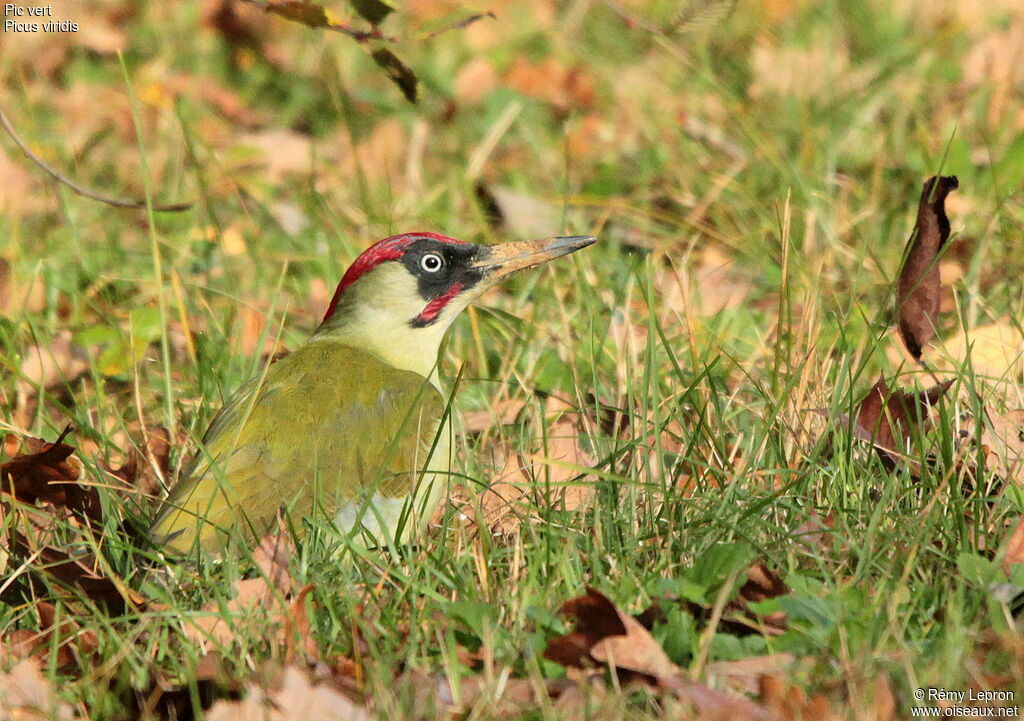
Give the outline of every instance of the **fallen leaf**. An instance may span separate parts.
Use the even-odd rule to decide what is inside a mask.
[[[784,582],[778,573],[770,569],[762,562],[756,562],[747,569],[747,580],[739,590],[739,597],[748,602],[758,602],[788,594],[791,590]]]
[[[748,277],[738,269],[733,259],[717,247],[709,246],[695,254],[693,260],[683,266],[670,266],[659,268],[654,274],[653,283],[659,299],[659,316],[664,324],[677,324],[679,316],[684,316],[691,312],[706,317],[740,306],[753,290],[752,278]]]
[[[746,573],[747,579],[737,593],[736,597],[729,600],[723,608],[718,627],[720,631],[738,636],[757,634],[768,636],[778,636],[785,632],[788,626],[786,614],[781,611],[768,614],[759,614],[748,605],[788,594],[790,590],[778,573],[770,569],[762,562],[755,562],[749,566]],[[712,608],[684,599],[683,604],[699,623],[705,623],[711,618]]]
[[[963,92],[974,92],[981,87],[985,88],[988,122],[993,126],[1020,108],[1015,100],[1017,91],[1024,83],[1024,25],[1019,19],[1015,22],[1007,23],[1006,27],[981,34],[962,60],[962,78]],[[965,3],[962,14],[974,16]],[[1014,187],[1012,183],[1003,180],[1007,187]]]
[[[934,337],[940,302],[939,256],[950,235],[950,224],[945,211],[945,199],[950,192],[959,186],[956,176],[936,176],[925,182],[921,195],[916,226],[909,242],[905,260],[897,282],[897,311],[899,332],[908,350],[915,360],[920,361],[923,347]]]
[[[507,399],[495,403],[490,409],[464,413],[462,417],[462,432],[469,434],[478,434],[495,427],[513,424],[526,404],[522,399]]]
[[[95,53],[103,55],[115,55],[125,51],[128,45],[123,28],[115,27],[110,19],[96,13],[87,13],[79,16],[76,20],[78,27],[78,31],[72,34],[77,44]]]
[[[600,592],[588,587],[586,595],[571,600],[562,606],[561,612],[576,619],[576,627],[568,634],[552,639],[544,653],[544,658],[569,668],[586,669],[606,664],[616,671],[621,683],[642,681],[664,693],[669,693],[694,706],[701,718],[765,720],[776,718],[765,709],[745,699],[733,697],[690,680],[680,668],[672,663],[658,643],[638,620],[621,612]]]
[[[3,641],[10,645],[12,655],[18,658],[35,658],[43,663],[54,648],[55,650],[56,666],[64,671],[78,666],[80,660],[89,659],[100,646],[95,631],[80,626],[74,618],[65,613],[58,627],[56,622],[58,614],[56,606],[48,601],[38,601],[34,607],[40,618],[40,627],[38,631],[24,629],[13,632],[4,637]]]
[[[239,150],[253,151],[265,169],[267,182],[280,185],[289,175],[308,175],[313,172],[314,149],[312,140],[309,136],[288,129],[269,129],[257,132],[241,134],[235,142],[235,147]]]
[[[232,598],[223,604],[213,601],[202,607],[200,614],[185,618],[185,635],[203,650],[225,650],[233,644],[238,630],[259,628],[262,634],[270,632],[294,653],[295,635],[308,630],[308,624],[295,614],[305,614],[304,604],[306,595],[312,590],[312,585],[296,591],[296,585],[288,570],[288,565],[295,552],[290,535],[282,525],[277,531],[263,536],[251,557],[261,572],[258,577],[234,581]],[[301,639],[304,646],[308,647],[306,640]]]
[[[420,678],[411,680],[414,689],[426,691],[417,694],[416,708],[447,707],[452,711],[464,714],[472,711],[477,704],[486,704],[486,718],[520,718],[537,708],[542,697],[558,701],[567,691],[577,687],[570,679],[549,679],[540,684],[533,679],[517,678],[502,679],[500,683],[490,682],[484,676],[475,675],[461,678],[434,677],[426,679]]]
[[[640,648],[631,655],[627,650],[625,663],[616,663],[616,667],[625,670],[638,670],[627,665],[657,668],[662,674],[675,672],[675,668],[650,634],[640,623],[620,612],[609,599],[595,589],[588,587],[586,595],[572,599],[563,605],[559,612],[576,619],[576,627],[571,633],[552,639],[544,652],[544,658],[564,666],[582,669],[595,667],[596,662],[606,662],[625,641],[633,642]],[[602,648],[601,659],[593,653],[596,646],[606,639],[619,637],[619,644],[608,643]],[[650,654],[651,663],[644,663],[644,654]]]
[[[481,182],[475,186],[476,195],[492,228],[508,233],[513,237],[528,238],[542,237],[551,233],[553,228],[560,228],[563,224],[563,213],[561,208],[549,200],[520,192],[508,187],[497,185],[489,186]]]
[[[72,429],[69,425],[53,443],[31,438],[26,440],[31,452],[16,456],[0,466],[0,478],[3,484],[2,491],[25,503],[47,502],[59,507],[65,507],[94,520],[101,519],[102,509],[96,487],[78,483],[82,470],[81,461],[73,455],[76,449],[62,442]]]
[[[236,701],[217,700],[206,714],[207,721],[367,721],[371,718],[365,709],[328,685],[312,683],[303,671],[293,666],[289,666],[284,669],[280,683],[269,689],[250,683],[243,699]]]
[[[928,423],[928,409],[937,403],[953,384],[953,380],[946,381],[926,390],[917,392],[905,392],[901,390],[890,390],[884,378],[880,378],[859,404],[853,430],[856,436],[873,444],[882,458],[890,468],[909,451],[909,443],[925,431]]]
[[[312,28],[329,28],[335,23],[329,12],[324,6],[305,0],[243,0],[269,13],[274,14],[286,19],[300,23]]]
[[[505,455],[504,464],[488,487],[476,500],[476,509],[468,508],[467,515],[474,517],[478,515],[493,532],[507,534],[512,533],[529,515],[532,509],[553,507],[570,512],[578,511],[587,505],[593,493],[593,489],[586,476],[580,480],[581,468],[592,468],[597,461],[579,444],[578,416],[574,413],[565,413],[549,425],[543,437],[536,441],[540,452],[529,454],[515,453],[506,447],[501,450]]]
[[[813,719],[817,721],[839,721],[839,716],[832,712],[827,699],[820,694],[808,698],[804,689],[786,680],[783,676],[776,674],[765,674],[760,677],[759,686],[759,701],[765,706],[783,719]]]
[[[262,47],[262,33],[265,23],[261,22],[261,14],[241,3],[230,0],[202,0],[201,7],[202,24],[213,29],[234,48],[256,48],[261,56],[266,56],[266,49]]]
[[[539,63],[534,63],[524,55],[518,55],[505,74],[504,84],[523,95],[548,103],[558,114],[564,114],[571,110],[589,109],[594,105],[595,93],[593,78],[580,67],[567,68],[554,57],[549,57]]]
[[[132,488],[151,496],[159,496],[164,482],[168,481],[171,444],[169,431],[163,426],[156,426],[148,431],[145,455],[134,446],[129,447],[126,459],[118,469],[104,466],[106,470]]]
[[[8,673],[0,675],[0,718],[9,719],[13,721],[71,721],[77,717],[72,707],[60,699],[54,687],[43,674],[37,661],[33,659],[25,659],[19,663]]]
[[[835,92],[837,85],[843,88],[841,92],[858,92],[871,80],[874,70],[859,61],[855,65],[851,63],[849,46],[844,42],[833,42],[819,32],[800,43],[778,43],[770,33],[764,33],[752,45],[749,59],[751,80],[747,90],[751,97],[795,97],[810,101],[820,98],[827,92]]]
[[[1014,409],[1002,414],[990,410],[986,411],[987,423],[982,432],[980,441],[986,456],[986,465],[993,474],[1006,481],[1019,481],[1024,459],[1024,409]]]
[[[716,687],[724,685],[735,691],[752,695],[758,693],[760,677],[766,674],[779,674],[788,672],[797,662],[796,657],[788,653],[777,653],[751,657],[733,661],[719,661],[708,664],[706,674]]]
[[[0,149],[0,177],[4,177],[4,182],[0,184],[0,213],[14,217],[30,215],[43,212],[49,203],[40,182],[12,156],[8,156],[4,151]],[[0,309],[9,309],[14,298],[8,298],[6,302],[0,303]]]
[[[39,579],[45,580],[45,584],[38,584],[38,593],[50,593],[55,585],[74,589],[95,603],[106,605],[115,613],[121,612],[126,606],[145,607],[144,599],[129,588],[123,579],[106,575],[100,572],[100,564],[92,554],[87,552],[69,553],[56,547],[45,545],[40,546],[35,540],[20,533],[8,530],[5,541],[12,550],[12,556],[21,559],[32,559],[32,563],[24,568],[25,579],[35,588]]]
[[[937,368],[969,368],[975,375],[988,381],[1003,382],[1016,386],[1021,380],[1024,357],[1024,334],[1019,326],[1010,319],[986,325],[959,331],[942,344],[944,355],[937,359]],[[946,363],[946,355],[951,362]]]
[[[25,351],[20,368],[20,376],[15,387],[19,396],[33,395],[43,389],[47,389],[62,383],[71,382],[86,372],[89,366],[89,359],[85,350],[72,341],[72,333],[68,330],[62,330],[49,342],[44,345],[32,345]]]
[[[12,272],[11,263],[5,258],[0,257],[0,312],[5,314],[12,308],[14,299]],[[4,209],[2,203],[0,203],[0,210]]]
[[[1011,566],[1020,563],[1024,563],[1024,516],[1020,516],[1016,525],[1011,532],[1004,545],[1002,565],[1007,576],[1009,577],[1011,572]]]
[[[462,105],[478,105],[494,91],[498,81],[498,77],[493,65],[490,61],[483,57],[477,56],[467,62],[456,74],[454,82],[454,96]]]

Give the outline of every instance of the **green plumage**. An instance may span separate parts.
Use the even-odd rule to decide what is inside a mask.
[[[439,429],[446,403],[437,389],[421,374],[392,367],[373,354],[335,340],[315,337],[241,387],[222,409],[206,433],[199,453],[173,489],[152,535],[178,550],[189,551],[197,541],[207,550],[221,546],[229,530],[261,533],[271,524],[279,507],[287,507],[297,516],[311,513],[315,503],[335,517],[343,531],[359,522],[374,535],[394,535],[402,507],[408,515],[410,501],[429,515],[447,482],[449,446],[446,429]]]

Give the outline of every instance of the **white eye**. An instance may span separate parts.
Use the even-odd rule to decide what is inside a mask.
[[[444,261],[442,257],[435,253],[427,253],[421,258],[420,265],[423,270],[430,273],[434,273],[440,270],[444,266]]]

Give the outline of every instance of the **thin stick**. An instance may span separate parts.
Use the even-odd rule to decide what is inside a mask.
[[[17,133],[5,113],[0,108],[0,124],[23,153],[53,179],[69,188],[78,195],[116,207],[134,209],[141,209],[146,207],[146,200],[126,200],[104,195],[80,185],[62,174],[47,163],[30,150]],[[167,205],[153,205],[153,210],[171,212],[177,212],[190,209],[194,203],[184,202]]]
[[[473,14],[467,17],[425,35],[422,39],[433,39],[449,31],[463,29],[485,18],[496,20],[496,17],[493,11],[488,10],[484,12]]]

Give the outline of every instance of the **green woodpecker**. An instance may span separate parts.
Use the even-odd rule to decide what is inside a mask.
[[[182,552],[219,550],[238,531],[250,537],[267,529],[282,506],[296,517],[326,510],[342,532],[352,532],[355,539],[377,543],[404,542],[424,526],[447,489],[450,466],[449,404],[437,376],[438,355],[443,337],[460,312],[502,277],[588,246],[597,240],[587,235],[487,246],[474,245],[431,232],[397,235],[372,245],[351,264],[340,282],[320,326],[304,344],[244,384],[214,418],[194,459],[171,491],[155,521],[151,536],[165,547]]]

